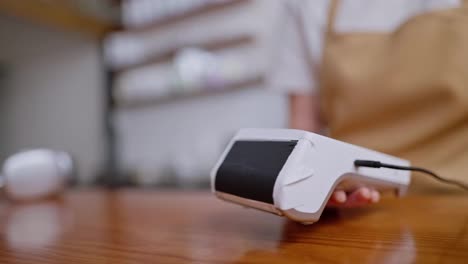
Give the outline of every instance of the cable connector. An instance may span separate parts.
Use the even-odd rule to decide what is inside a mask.
[[[354,163],[355,166],[358,167],[365,167],[376,168],[380,168],[382,167],[382,163],[378,161],[368,160],[355,160]]]

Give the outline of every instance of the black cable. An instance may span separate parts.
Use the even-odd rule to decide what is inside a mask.
[[[419,172],[424,173],[431,176],[439,181],[449,184],[452,184],[457,186],[466,190],[468,190],[468,185],[456,180],[452,180],[444,178],[429,170],[422,168],[418,167],[406,166],[402,166],[390,164],[382,163],[378,161],[368,160],[355,160],[353,164],[357,167],[382,168],[387,168],[399,170],[415,171]]]

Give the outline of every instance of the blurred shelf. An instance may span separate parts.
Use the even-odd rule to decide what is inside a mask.
[[[164,104],[172,102],[187,99],[198,98],[204,96],[216,95],[223,94],[235,91],[244,90],[257,86],[260,86],[263,82],[263,76],[256,76],[256,77],[239,82],[228,85],[217,90],[204,90],[191,92],[187,92],[165,96],[166,97],[152,98],[148,98],[148,100],[141,100],[137,102],[133,102],[131,103],[127,102],[125,103],[118,99],[115,100],[118,107],[130,109],[142,108],[147,107],[154,106],[160,104]]]
[[[184,48],[197,48],[210,51],[215,51],[227,48],[231,48],[252,43],[254,40],[254,36],[246,34],[242,35],[235,36],[199,43],[185,43],[174,46],[170,49],[161,53],[157,54],[147,57],[144,61],[116,68],[117,69],[112,70],[117,74],[121,73],[125,71],[163,62],[167,61],[171,59],[175,56],[177,52]]]
[[[100,20],[91,16],[83,14],[66,3],[66,1],[54,0],[0,0],[0,12],[20,18],[43,24],[49,25],[67,30],[85,33],[95,37],[101,37],[106,33],[114,29],[116,27],[112,23]]]
[[[245,3],[252,0],[227,0],[229,1],[216,2],[196,7],[186,11],[176,14],[171,15],[166,17],[149,22],[146,25],[137,27],[138,26],[132,27],[129,26],[125,28],[128,31],[140,32],[142,31],[155,30],[181,21],[200,16],[210,14],[208,13],[214,12],[237,5],[243,3]]]

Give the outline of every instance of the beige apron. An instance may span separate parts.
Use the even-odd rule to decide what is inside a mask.
[[[461,180],[468,183],[468,9],[466,3],[463,7],[429,12],[411,18],[392,33],[337,33],[333,31],[337,2],[332,0],[327,31],[321,72],[322,110],[332,137],[411,160],[414,165],[430,168],[446,177]],[[422,176],[414,176],[412,188],[438,189],[446,187]]]

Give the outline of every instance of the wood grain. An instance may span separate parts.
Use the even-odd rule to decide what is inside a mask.
[[[136,190],[128,189],[116,191],[92,190],[71,191],[62,199],[30,204],[14,204],[3,200],[0,204],[0,263],[316,263],[468,263],[468,195],[464,193],[445,193],[429,195],[414,195],[402,199],[386,198],[378,205],[365,208],[328,211],[318,223],[306,227],[280,217],[216,200],[209,192],[174,192],[151,190]]]
[[[15,0],[2,0],[0,3],[0,12],[17,17],[26,19],[32,22],[48,25],[72,31],[81,32],[97,38],[101,38],[106,33],[114,29],[116,27],[109,22],[103,21],[80,12],[75,8],[73,8],[64,1],[52,0],[45,1],[31,0],[23,0],[19,1]]]

